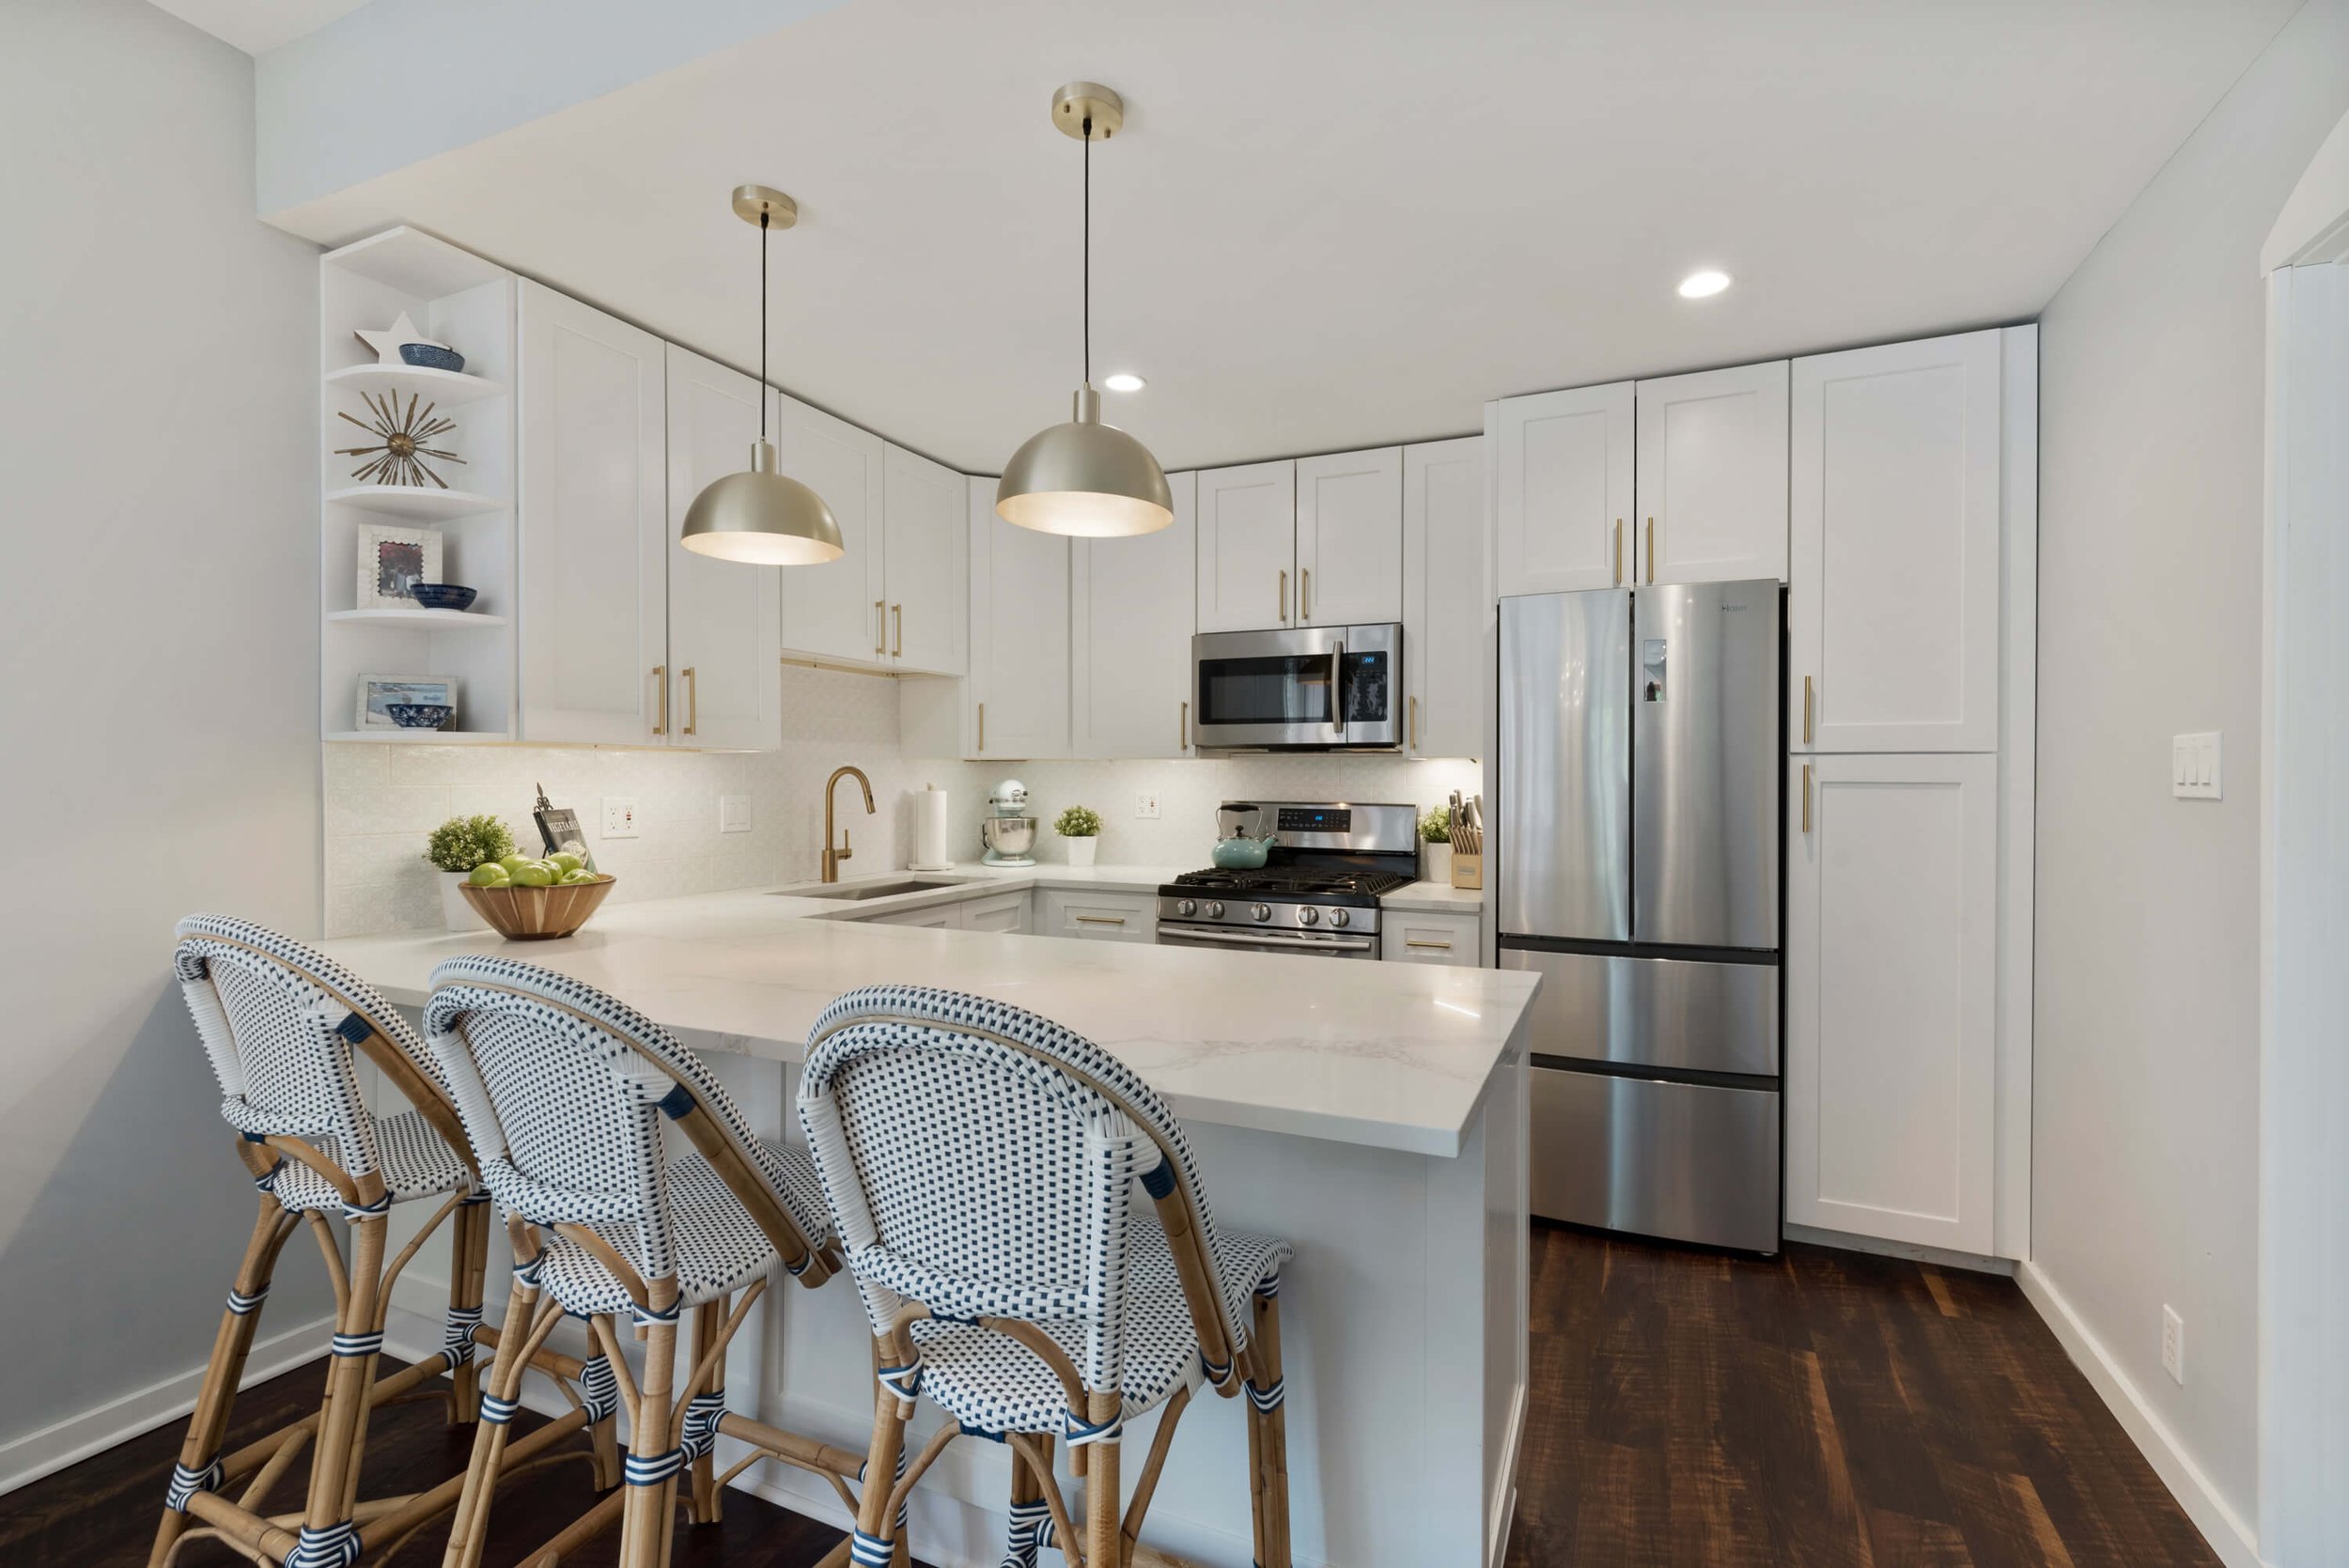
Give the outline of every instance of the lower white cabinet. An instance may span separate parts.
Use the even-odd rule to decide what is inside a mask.
[[[1384,961],[1478,968],[1481,963],[1480,917],[1471,913],[1422,913],[1381,910],[1380,958]]]
[[[1789,765],[1785,981],[1786,1219],[1796,1224],[1986,1255],[1993,1252],[1996,1175],[1998,759],[1994,754],[1798,755]]]
[[[1084,758],[1187,756],[1191,749],[1190,644],[1194,628],[1195,474],[1180,473],[1167,476],[1175,514],[1170,526],[1135,537],[1073,540],[1070,547],[1071,753]]]
[[[962,929],[1014,934],[1027,934],[1031,931],[1029,893],[1024,890],[963,900],[952,907],[959,913]]]
[[[859,923],[931,928],[958,929],[963,927],[959,905],[946,904],[866,917]]]
[[[1037,891],[1036,935],[1147,943],[1155,941],[1157,899],[1154,893],[1100,893],[1046,889]]]

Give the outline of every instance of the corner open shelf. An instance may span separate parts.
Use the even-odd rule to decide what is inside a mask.
[[[510,741],[510,733],[463,730],[428,730],[394,727],[326,732],[321,738],[329,742],[458,745],[468,744],[501,744]]]
[[[505,498],[459,489],[426,487],[362,485],[328,491],[323,498],[327,503],[350,505],[389,515],[415,519],[443,520],[501,510],[507,505]]]
[[[374,608],[327,612],[326,620],[339,623],[366,623],[425,630],[465,629],[501,627],[506,624],[506,617],[495,614],[418,607],[414,608]]]
[[[503,394],[507,388],[499,381],[469,374],[406,365],[359,365],[330,372],[324,378],[326,386],[379,395],[388,394],[412,395],[439,407],[455,407]]]

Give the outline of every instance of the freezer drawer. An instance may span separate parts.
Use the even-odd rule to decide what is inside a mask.
[[[1775,964],[1724,963],[1503,948],[1498,967],[1536,971],[1544,977],[1530,1016],[1530,1049],[1533,1055],[1588,1059],[1632,1065],[1771,1077],[1780,1072],[1780,970]]]
[[[1676,1240],[1772,1253],[1780,1243],[1780,1095],[1772,1093],[1537,1067],[1532,1068],[1532,1211],[1545,1218]]]

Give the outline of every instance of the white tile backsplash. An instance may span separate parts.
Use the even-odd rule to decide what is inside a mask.
[[[870,875],[902,867],[912,852],[912,795],[932,783],[953,794],[957,859],[975,859],[986,792],[1006,775],[1026,783],[1039,825],[1038,860],[1066,861],[1066,846],[1049,828],[1064,806],[1082,803],[1102,815],[1101,862],[1188,866],[1206,864],[1219,802],[1235,798],[1406,801],[1423,808],[1478,785],[1474,763],[1333,755],[1198,760],[986,763],[903,757],[898,744],[897,683],[887,678],[787,665],[783,668],[785,746],[772,753],[668,753],[655,749],[457,746],[354,742],[323,744],[327,935],[437,927],[441,918],[435,872],[422,857],[427,832],[448,815],[484,813],[504,818],[526,852],[538,846],[530,813],[537,786],[579,815],[599,865],[620,878],[613,898],[630,900],[815,879],[822,846],[823,784],[834,768],[852,763],[871,777],[877,812],[867,817],[853,779],[841,781],[835,812],[856,848],[848,875]],[[640,811],[640,837],[614,841],[599,837],[604,795],[633,796]],[[750,797],[751,831],[720,834],[717,800],[724,793]],[[1145,789],[1159,794],[1159,819],[1137,820],[1133,798]]]

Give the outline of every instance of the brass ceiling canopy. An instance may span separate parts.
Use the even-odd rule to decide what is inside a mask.
[[[1096,83],[1079,81],[1066,84],[1054,93],[1051,105],[1052,121],[1064,133],[1074,139],[1106,142],[1123,129],[1124,110],[1123,100],[1114,90]]]

